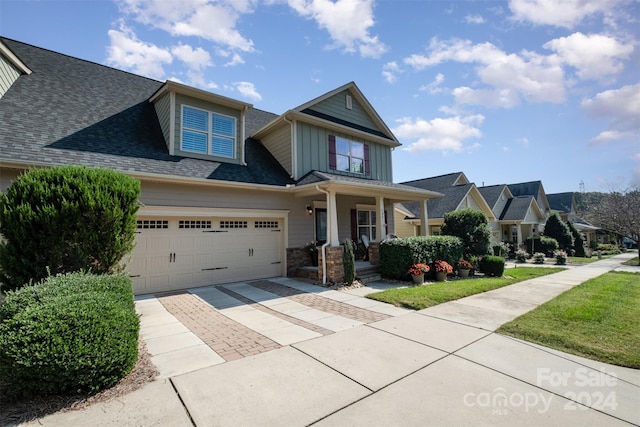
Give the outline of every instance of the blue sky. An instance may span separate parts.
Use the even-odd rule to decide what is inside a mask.
[[[386,1],[355,0],[207,0],[0,1],[0,35],[59,52],[161,80],[172,79],[251,103],[257,108],[279,114],[353,80],[404,145],[393,152],[394,180],[399,182],[461,171],[473,182],[486,185],[542,180],[547,193],[578,191],[582,182],[586,190],[603,191],[640,184],[640,2],[636,0]]]

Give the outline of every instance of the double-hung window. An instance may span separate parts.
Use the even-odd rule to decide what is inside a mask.
[[[370,175],[370,163],[369,154],[370,148],[368,144],[361,142],[354,141],[341,137],[329,135],[329,168],[336,171],[362,175]]]
[[[365,162],[364,143],[353,141],[340,137],[336,137],[336,170],[361,174],[365,174],[364,160]]]
[[[377,228],[376,211],[370,210],[357,210],[357,220],[358,238],[361,239],[363,235],[366,235],[370,241],[375,241],[377,238]]]
[[[182,106],[182,131],[181,150],[191,152],[206,154],[216,156],[231,158],[235,158],[236,124],[236,118],[188,106]]]

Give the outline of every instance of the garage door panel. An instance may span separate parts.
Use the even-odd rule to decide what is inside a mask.
[[[158,292],[192,287],[277,276],[282,274],[282,243],[281,220],[243,219],[232,218],[212,219],[200,219],[178,218],[157,220],[147,219],[139,219],[135,246],[129,266],[136,293]],[[144,220],[144,227],[139,226]]]

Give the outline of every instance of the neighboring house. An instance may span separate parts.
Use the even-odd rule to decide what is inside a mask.
[[[499,235],[493,232],[496,225],[496,217],[490,207],[483,198],[475,184],[470,182],[462,171],[444,175],[406,182],[402,184],[422,189],[442,193],[444,197],[431,199],[427,203],[428,224],[429,228],[428,233],[422,233],[421,222],[422,215],[420,204],[413,202],[396,204],[394,212],[396,227],[396,234],[400,237],[414,236],[423,234],[432,235],[439,235],[444,221],[444,217],[446,213],[467,208],[471,208],[483,212],[487,217],[489,224],[492,229],[492,241],[498,241]]]
[[[551,209],[543,186],[541,181],[533,181],[514,184],[507,184],[514,197],[523,196],[533,196],[536,200],[537,204],[544,214],[545,218],[545,223],[550,214]]]
[[[499,240],[514,245],[514,249],[520,247],[527,238],[538,235],[543,228],[546,221],[546,217],[533,195],[526,195],[514,196],[507,184],[480,187],[479,190],[482,195],[492,210],[497,219]]]
[[[552,211],[557,212],[565,223],[570,222],[573,224],[576,229],[584,235],[586,240],[585,243],[588,248],[590,246],[592,241],[597,241],[597,231],[601,229],[595,226],[578,216],[576,212],[577,206],[574,192],[565,192],[561,193],[548,194],[547,197]]]
[[[5,190],[18,175],[31,168],[71,164],[111,168],[140,179],[142,186],[135,247],[128,265],[137,294],[181,289],[189,287],[294,274],[296,267],[311,263],[304,246],[314,240],[328,243],[317,276],[325,281],[342,279],[340,241],[365,235],[375,244],[394,231],[393,215],[384,215],[396,203],[415,202],[423,205],[438,192],[392,183],[391,152],[400,143],[354,83],[347,84],[280,115],[259,110],[244,102],[170,81],[161,82],[0,37],[0,191]]]

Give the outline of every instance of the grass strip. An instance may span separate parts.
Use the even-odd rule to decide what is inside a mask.
[[[640,274],[623,272],[609,272],[586,282],[565,292],[552,300],[500,327],[497,332],[555,349],[606,363],[640,369],[640,299]]]
[[[564,268],[517,267],[505,270],[503,277],[479,277],[435,283],[422,286],[405,288],[391,289],[367,295],[367,297],[378,301],[417,310],[422,309],[471,295],[503,287],[518,282],[558,272],[564,270]]]

